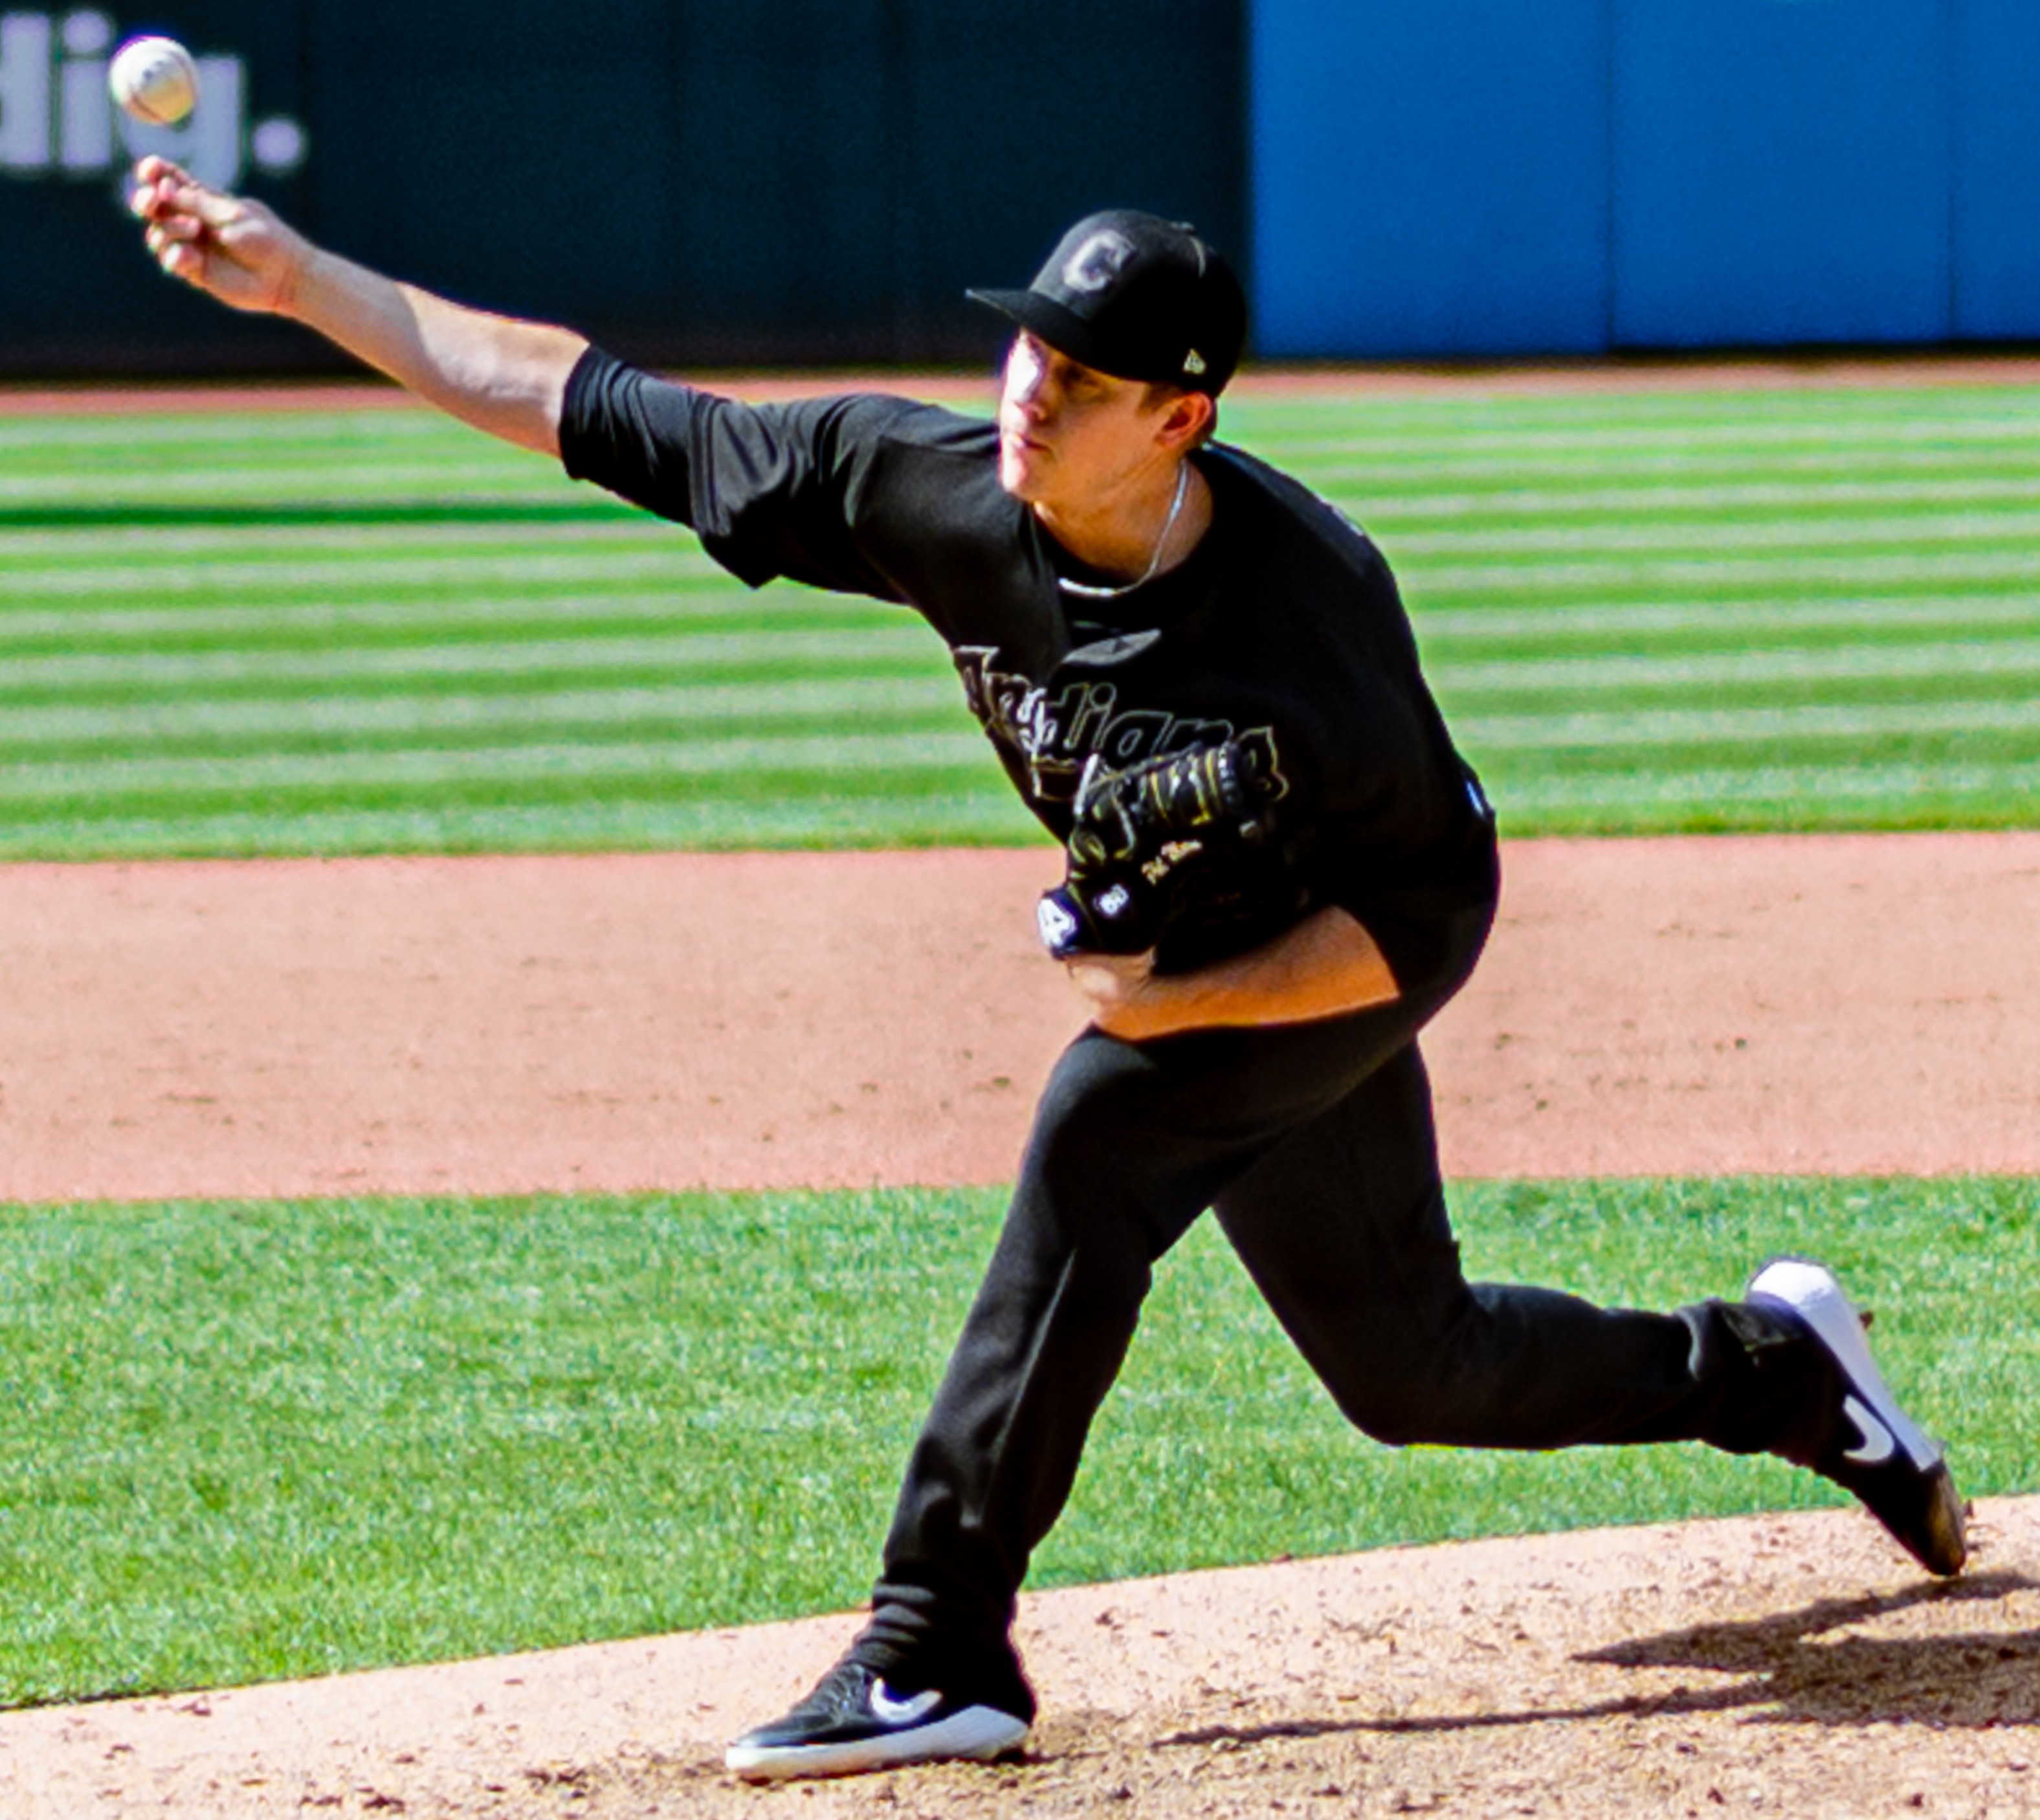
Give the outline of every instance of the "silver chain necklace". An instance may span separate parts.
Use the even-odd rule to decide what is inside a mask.
[[[1101,600],[1119,597],[1143,585],[1154,577],[1186,499],[1191,465],[1186,461],[1182,463],[1171,505],[1145,571],[1133,581],[1116,584],[1091,584],[1058,576],[1058,585],[1065,592],[1086,599]]]

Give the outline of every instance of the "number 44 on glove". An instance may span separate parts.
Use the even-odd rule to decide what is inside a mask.
[[[1276,805],[1288,793],[1269,733],[1258,731],[1237,739],[1196,746],[1121,770],[1108,770],[1094,755],[1081,775],[1075,795],[1064,884],[1042,896],[1037,924],[1045,949],[1059,960],[1085,953],[1128,955],[1147,953],[1188,916],[1208,920],[1225,904],[1246,896],[1247,880],[1281,859],[1271,851]]]

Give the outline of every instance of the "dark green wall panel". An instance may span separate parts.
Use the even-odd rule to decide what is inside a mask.
[[[948,6],[901,7],[907,63],[917,78],[901,130],[906,139],[900,222],[902,318],[919,343],[965,352],[955,299],[966,285],[1024,284],[1071,219],[1102,206],[1136,206],[1190,220],[1245,266],[1246,191],[1244,9],[1195,0],[1126,0],[1109,7],[1075,0],[1039,0],[1025,9],[981,0],[954,0]]]
[[[1246,240],[1244,0],[1042,0],[1030,6],[971,0],[615,0],[575,6],[557,0],[188,0],[176,24],[193,49],[240,59],[246,89],[238,162],[244,183],[336,250],[471,303],[572,324],[641,359],[706,364],[980,359],[996,351],[997,324],[961,299],[965,284],[1022,282],[1076,213],[1125,202],[1190,217],[1231,249]],[[333,364],[320,345],[287,326],[234,317],[157,277],[116,200],[113,175],[0,168],[0,238],[48,253],[0,270],[0,371],[306,369]],[[309,134],[309,155],[288,174],[255,169],[245,154],[246,130],[280,115]],[[0,145],[6,144],[7,72],[0,66]],[[60,45],[67,13],[44,16]],[[146,21],[111,17],[116,38]]]
[[[67,30],[116,41],[142,25],[86,9],[41,10],[11,4],[0,7],[0,34],[13,29],[12,44],[0,38],[0,371],[142,371],[301,364],[319,355],[311,337],[284,325],[228,317],[215,304],[164,280],[153,268],[123,203],[121,179],[131,152],[118,117],[106,106],[95,124],[101,143],[67,146],[61,97],[68,78],[91,95],[103,94],[104,52],[74,56],[63,49]],[[171,141],[181,154],[227,159],[232,174],[247,166],[246,143],[256,123],[281,117],[302,121],[307,102],[302,79],[304,17],[299,9],[254,0],[180,0],[177,27],[209,75],[213,59],[230,59],[239,66],[240,105],[230,115],[215,109],[202,141],[188,134]],[[39,89],[55,101],[44,166],[22,162],[6,149]],[[309,162],[294,175],[264,175],[254,188],[293,214],[304,213]],[[21,51],[22,21],[45,23],[51,54],[32,63]]]

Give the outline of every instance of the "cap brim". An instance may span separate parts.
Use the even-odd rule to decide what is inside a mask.
[[[998,311],[1018,326],[1032,332],[1056,351],[1095,371],[1116,378],[1147,382],[1165,380],[1170,377],[1139,369],[1102,340],[1091,326],[1064,306],[1035,291],[971,289],[965,295]]]

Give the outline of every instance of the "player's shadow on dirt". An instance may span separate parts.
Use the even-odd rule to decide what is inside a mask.
[[[1682,1700],[1695,1710],[1761,1704],[1771,1722],[1851,1725],[1875,1720],[1976,1727],[2040,1722],[2040,1631],[1952,1630],[1932,1636],[1901,1637],[1840,1634],[1917,1605],[1989,1604],[2040,1586],[2021,1574],[1982,1574],[1951,1583],[1925,1583],[1893,1595],[1818,1601],[1797,1612],[1739,1624],[1703,1625],[1583,1654],[1577,1659],[1627,1668],[1695,1668],[1748,1677],[1736,1685],[1673,1696],[1664,1710],[1676,1711]]]
[[[1998,1572],[1947,1583],[1925,1583],[1893,1595],[1819,1601],[1796,1611],[1741,1623],[1698,1626],[1580,1654],[1575,1661],[1631,1669],[1693,1669],[1741,1677],[1731,1683],[1627,1696],[1573,1707],[1374,1719],[1304,1720],[1253,1727],[1208,1727],[1160,1738],[1161,1746],[1208,1744],[1227,1738],[1243,1743],[1345,1733],[1443,1733],[1600,1717],[1673,1715],[1760,1709],[1765,1723],[1852,1726],[1877,1721],[1977,1727],[2040,1723],[2040,1631],[1977,1631],[1904,1639],[1836,1634],[1922,1604],[1985,1604],[2040,1588],[2040,1582],[2017,1574]]]

